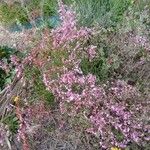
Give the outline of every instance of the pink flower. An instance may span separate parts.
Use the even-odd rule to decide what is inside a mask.
[[[97,52],[96,54],[96,50],[97,46],[94,46],[92,45],[88,47],[88,51],[90,62],[94,57],[95,59]]]
[[[139,141],[139,134],[137,132],[133,132],[131,135],[131,136],[136,143],[140,142]]]
[[[96,81],[96,76],[95,76],[91,74],[89,74],[89,76],[88,74],[86,78],[87,80],[86,81],[91,87],[95,85]]]
[[[11,55],[10,58],[12,64],[16,66],[19,64],[20,59],[15,55]]]
[[[66,84],[72,84],[75,80],[76,78],[74,73],[72,72],[68,72],[68,73],[61,76],[61,82],[65,83]]]

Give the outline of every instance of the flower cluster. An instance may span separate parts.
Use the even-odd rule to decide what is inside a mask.
[[[150,51],[150,46],[148,40],[148,38],[143,36],[136,35],[133,39],[133,43],[134,41],[135,45],[140,46],[144,48],[149,51]]]
[[[111,87],[110,91],[111,90],[115,97],[116,96],[118,99],[125,100],[129,98],[132,98],[138,95],[139,95],[139,93],[136,88],[126,83],[126,82],[122,80],[118,80],[114,83],[112,84],[115,84]]]
[[[62,74],[59,79],[55,82],[55,86],[51,86],[50,82],[46,78],[44,79],[49,90],[53,91],[59,102],[60,106],[60,110],[62,114],[66,114],[70,116],[75,116],[81,114],[89,121],[92,127],[87,129],[87,132],[94,134],[95,136],[99,138],[101,147],[106,148],[110,146],[115,146],[125,148],[128,143],[133,141],[137,143],[141,143],[144,136],[143,129],[143,123],[136,119],[139,112],[136,108],[129,110],[126,101],[122,98],[131,98],[135,95],[139,95],[136,89],[130,85],[129,85],[124,81],[117,80],[115,84],[108,88],[106,93],[104,87],[97,85],[95,76],[91,74],[86,75],[80,74],[74,71],[66,71],[66,73]]]
[[[91,45],[89,46],[87,51],[89,55],[89,59],[90,61],[94,58],[96,57],[97,53],[96,54],[96,49],[97,47],[93,45]]]
[[[11,55],[10,57],[11,63],[15,66],[19,65],[20,59],[21,58],[19,58],[15,55]]]
[[[83,27],[78,29],[77,26],[77,22],[76,17],[74,12],[65,5],[64,5],[62,1],[60,1],[59,4],[59,11],[61,22],[60,26],[53,30],[52,29],[53,43],[54,48],[56,48],[62,45],[63,44],[67,44],[67,43],[72,41],[76,39],[80,39],[80,38],[84,37],[84,38],[89,36],[89,33],[92,31],[88,28],[83,28]]]
[[[95,106],[96,102],[102,100],[105,95],[105,93],[103,89],[99,86],[96,86],[96,78],[94,75],[90,74],[89,74],[86,76],[77,74],[75,71],[70,71],[62,75],[61,76],[58,82],[59,84],[59,88],[56,89],[56,93],[59,98],[61,105],[61,109],[65,104],[66,103],[72,103],[75,107],[75,111],[73,112],[79,112],[79,110],[87,108],[92,108],[90,107]],[[61,110],[63,110],[62,108]]]
[[[122,103],[117,103],[113,104],[110,102],[105,103],[107,104],[103,104],[103,107],[99,108],[95,108],[95,109],[90,117],[90,120],[93,125],[93,128],[88,129],[88,133],[89,132],[99,137],[100,141],[100,145],[104,148],[107,148],[110,144],[116,146],[123,148],[125,148],[129,142],[133,141],[137,143],[140,143],[142,139],[142,125],[135,121],[133,115],[134,115],[133,112],[129,111]]]

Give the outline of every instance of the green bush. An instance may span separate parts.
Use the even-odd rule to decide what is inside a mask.
[[[109,76],[110,66],[107,62],[107,60],[106,53],[103,55],[102,55],[97,58],[96,58],[91,61],[90,61],[86,58],[85,58],[82,60],[80,65],[81,69],[86,76],[88,73],[92,73],[92,74],[96,75],[100,82],[101,81],[102,81],[108,78]]]
[[[5,84],[10,83],[14,76],[15,72],[13,69],[11,70],[10,71],[7,75],[4,70],[0,69],[0,91],[4,88]],[[12,55],[18,52],[17,51],[17,50],[10,48],[6,46],[0,46],[0,59],[4,59],[2,60],[9,64],[10,62],[9,57],[10,59],[10,55]]]
[[[72,3],[74,3],[74,7],[73,8],[75,9],[79,16],[79,21],[81,25],[87,26],[91,26],[97,23],[105,27],[107,27],[116,26],[118,22],[120,22],[123,18],[123,13],[127,10],[131,3],[131,0],[94,0],[72,0]]]
[[[0,59],[5,58],[7,58],[7,60],[10,56],[11,55],[17,52],[17,50],[12,48],[10,48],[7,46],[0,46]]]

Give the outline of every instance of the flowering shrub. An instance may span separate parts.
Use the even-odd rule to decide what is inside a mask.
[[[88,58],[90,61],[97,56],[96,47],[97,46],[89,45],[82,48],[83,45],[80,44],[80,37],[88,39],[89,32],[83,32],[87,34],[79,34],[82,36],[77,36],[81,31],[81,29],[77,27],[75,15],[72,11],[60,2],[59,5],[60,11],[59,11],[62,21],[62,22],[58,28],[52,30],[53,44],[53,49],[55,49],[67,51],[68,55],[67,60],[62,61],[63,65],[61,72],[57,73],[57,78],[53,79],[49,76],[50,70],[43,73],[43,81],[47,89],[53,93],[59,103],[60,110],[63,115],[67,115],[73,117],[79,116],[85,119],[90,124],[91,128],[87,128],[86,131],[96,136],[99,140],[100,146],[105,149],[109,148],[113,146],[124,148],[131,142],[134,142],[138,144],[143,144],[143,140],[147,137],[146,133],[147,129],[146,125],[142,121],[137,119],[137,116],[140,116],[144,109],[143,105],[137,104],[139,103],[133,99],[140,98],[139,90],[128,84],[124,81],[118,80],[113,83],[109,85],[98,85],[97,81],[96,76],[90,73],[83,75],[80,65],[81,59],[88,56]],[[73,67],[69,67],[67,62],[71,63]],[[78,55],[80,50],[80,58]],[[129,100],[132,101],[132,106]],[[74,49],[71,52],[70,49]],[[145,131],[142,131],[144,127]],[[86,48],[86,53],[84,51]]]
[[[134,142],[138,144],[142,144],[144,139],[146,136],[147,127],[141,121],[136,118],[143,111],[144,107],[136,102],[132,102],[132,106],[127,100],[135,101],[133,99],[140,97],[139,91],[135,88],[124,81],[118,80],[111,85],[100,86],[96,82],[96,76],[91,74],[83,75],[83,74],[78,64],[77,70],[65,68],[62,74],[58,75],[57,79],[50,81],[45,73],[43,80],[48,90],[52,91],[55,96],[59,102],[60,110],[62,114],[66,114],[70,116],[81,116],[86,118],[89,123],[90,121],[91,128],[87,128],[87,132],[94,134],[99,140],[99,142],[102,148],[106,149],[112,146],[120,147],[121,148],[125,148],[130,142]],[[78,32],[76,26],[75,18],[73,14],[71,14],[70,10],[65,9],[61,2],[60,9],[60,14],[63,18],[61,27],[57,28],[52,31],[54,40],[54,49],[58,43],[62,46],[70,42],[75,38],[79,40],[81,38],[74,34]],[[88,47],[89,59],[93,59],[96,55],[95,46],[91,45]],[[145,131],[142,130],[144,126]],[[64,20],[67,18],[69,20]]]
[[[92,128],[87,129],[88,132],[93,134],[100,139],[100,145],[104,148],[108,148],[110,144],[123,148],[125,148],[128,143],[133,141],[137,143],[140,143],[144,137],[143,127],[143,123],[136,120],[135,116],[138,115],[138,111],[142,111],[138,105],[139,110],[132,108],[128,109],[127,103],[125,100],[129,98],[133,98],[134,95],[138,96],[138,93],[135,88],[129,85],[123,81],[117,81],[116,86],[111,88],[106,92],[103,87],[96,85],[96,77],[91,74],[85,76],[72,71],[69,71],[61,76],[57,83],[57,87],[48,87],[52,90],[59,101],[60,105],[60,110],[62,114],[66,114],[74,117],[81,113],[85,118],[91,122]],[[120,135],[117,138],[117,133]],[[49,86],[51,85],[46,85]]]
[[[94,30],[84,27],[79,27],[77,24],[77,20],[74,12],[60,1],[59,2],[59,13],[61,21],[60,26],[54,29],[50,32],[48,29],[44,30],[39,44],[23,59],[19,58],[15,55],[11,56],[11,67],[15,67],[17,79],[23,79],[27,77],[37,91],[38,95],[36,99],[42,100],[45,99],[48,101],[54,100],[60,117],[56,118],[60,121],[59,130],[63,130],[63,126],[69,122],[77,122],[76,124],[78,131],[83,131],[97,138],[101,149],[124,149],[132,143],[136,143],[136,145],[143,146],[147,143],[149,139],[148,135],[149,131],[148,106],[148,102],[147,97],[142,98],[142,92],[140,92],[136,85],[126,80],[130,71],[126,67],[129,62],[125,62],[125,57],[134,60],[136,55],[134,51],[126,51],[127,45],[124,46],[119,49],[118,45],[120,44],[122,39],[118,39],[117,43],[111,36],[109,40],[114,40],[116,45],[105,54],[104,50],[99,49],[104,42],[98,43],[93,42],[92,39],[95,34]],[[27,102],[27,105],[16,105],[15,109],[19,120],[20,125],[18,131],[18,135],[23,142],[25,148],[29,149],[27,136],[31,135],[28,133],[33,133],[33,136],[40,133],[35,131],[34,125],[43,128],[53,117],[54,110],[46,111],[45,103],[39,102],[39,103],[34,100],[31,104]],[[141,37],[136,37],[135,42],[140,44],[143,48],[147,49],[147,41]],[[122,59],[112,70],[111,68],[120,56]],[[7,71],[7,64],[1,63],[1,67]],[[131,58],[128,57],[127,53],[133,54]],[[115,34],[110,32],[105,37]],[[118,49],[121,53],[115,53]],[[17,103],[18,98],[14,99]],[[119,76],[116,74],[120,72]],[[121,67],[125,67],[122,70]],[[104,78],[107,82],[103,80]]]

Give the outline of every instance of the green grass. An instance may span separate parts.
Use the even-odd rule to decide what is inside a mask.
[[[29,11],[37,10],[41,11],[39,12],[42,13],[45,17],[53,15],[58,11],[56,11],[57,9],[57,1],[55,0],[42,0],[44,1],[38,0],[31,0],[27,5],[27,9],[28,7]]]
[[[28,21],[28,18],[26,13],[24,9],[22,9],[19,3],[16,3],[12,6],[8,6],[7,4],[3,3],[1,3],[0,6],[0,18],[1,22],[7,25],[16,23],[16,19],[17,20],[22,23],[24,23]]]
[[[25,71],[25,75],[27,79],[31,80],[32,78],[33,82],[34,95],[37,95],[39,100],[44,100],[47,104],[53,108],[54,106],[55,108],[55,100],[54,102],[55,97],[54,96],[50,91],[46,90],[46,88],[42,80],[42,77],[40,71],[39,72],[38,68],[29,66],[27,67],[26,67]]]
[[[23,24],[30,21],[29,16],[31,17],[31,13],[35,11],[38,13],[36,15],[43,17],[48,17],[53,15],[56,14],[57,10],[56,12],[57,5],[57,1],[53,0],[44,0],[44,3],[41,2],[41,0],[32,0],[22,7],[21,3],[17,2],[10,6],[8,4],[4,3],[0,3],[0,18],[1,22],[5,24],[6,25],[10,25],[14,24],[18,21],[19,23]]]
[[[17,116],[13,113],[12,113],[10,114],[9,114],[3,118],[2,123],[3,123],[8,126],[8,127],[12,134],[13,132],[14,134],[17,133],[18,127],[19,129],[19,124]]]

